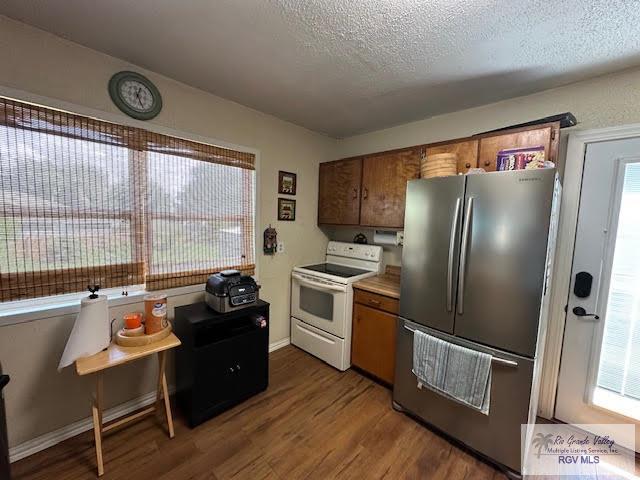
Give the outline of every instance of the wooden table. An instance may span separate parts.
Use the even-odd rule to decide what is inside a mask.
[[[164,405],[168,428],[169,437],[174,438],[174,430],[165,372],[167,351],[180,345],[180,341],[172,332],[167,338],[148,345],[136,347],[122,347],[113,343],[105,350],[94,355],[76,360],[76,371],[78,375],[96,374],[96,386],[95,395],[92,401],[92,411],[98,474],[100,476],[104,474],[102,450],[102,434],[155,411],[160,407],[160,401],[164,398]],[[103,425],[103,374],[106,369],[140,359],[158,353],[159,367],[156,404],[140,411],[117,419],[107,425]]]

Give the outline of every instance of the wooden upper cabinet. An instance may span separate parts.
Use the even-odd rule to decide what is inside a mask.
[[[404,223],[406,188],[407,181],[412,179],[419,178],[420,170],[420,164],[423,148],[418,147],[366,156],[363,160],[362,187],[362,197],[360,211],[360,225],[365,226],[396,228],[402,228]]]
[[[500,150],[518,148],[529,147],[544,146],[545,150],[545,160],[549,160],[557,164],[557,155],[559,136],[559,123],[552,123],[517,129],[480,138],[479,155],[478,166],[488,171],[496,171],[496,165],[497,155]]]
[[[355,158],[321,163],[319,169],[318,224],[358,225],[360,217],[360,190],[362,170],[362,158]]]
[[[318,215],[318,224],[333,225],[348,225],[397,229],[404,228],[404,219],[407,181],[420,177],[420,164],[423,153],[427,156],[444,153],[455,153],[458,157],[457,173],[466,174],[469,169],[479,167],[487,171],[495,171],[498,151],[507,149],[544,146],[546,159],[558,164],[559,122],[549,123],[485,134],[426,145],[422,145],[329,162],[320,164]]]
[[[457,166],[457,173],[467,173],[472,168],[476,168],[478,165],[478,151],[479,141],[475,139],[471,140],[464,140],[435,144],[427,147],[426,152],[427,158],[431,155],[446,153],[454,153],[458,155]]]

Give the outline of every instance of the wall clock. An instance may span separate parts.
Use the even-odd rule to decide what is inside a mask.
[[[142,75],[134,72],[126,71],[121,71],[112,76],[109,82],[109,93],[114,103],[120,110],[134,119],[143,120],[149,120],[158,115],[162,108],[162,99],[160,93],[157,88],[152,82]]]

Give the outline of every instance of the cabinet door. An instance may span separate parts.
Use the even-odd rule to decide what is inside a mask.
[[[421,153],[423,148],[415,148],[364,157],[363,168],[362,193],[360,224],[366,226],[402,228],[404,224],[405,198],[408,180],[419,178]]]
[[[267,352],[268,332],[264,329],[255,328],[241,335],[216,342],[195,349],[195,377],[193,399],[194,409],[202,413],[223,404],[233,403],[251,394],[265,389],[268,384],[268,359]]]
[[[544,146],[545,150],[545,158],[557,164],[557,154],[559,134],[559,123],[552,123],[513,131],[509,131],[499,134],[486,137],[480,139],[479,158],[478,165],[488,171],[496,171],[496,165],[497,155],[500,150],[507,149],[529,147]]]
[[[397,316],[362,305],[355,303],[354,308],[352,342],[352,364],[392,385],[394,378],[395,362],[396,322]]]
[[[360,212],[360,188],[362,168],[362,158],[355,158],[320,164],[319,181],[318,224],[354,225],[358,225]]]
[[[472,168],[476,168],[478,164],[478,140],[464,140],[443,144],[439,144],[431,146],[426,149],[426,154],[428,158],[431,155],[446,153],[454,153],[458,155],[457,168],[457,172],[465,174]]]

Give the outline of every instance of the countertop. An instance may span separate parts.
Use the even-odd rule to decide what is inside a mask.
[[[400,297],[400,267],[394,266],[387,266],[385,273],[358,281],[353,284],[353,288],[359,289],[397,299]]]

